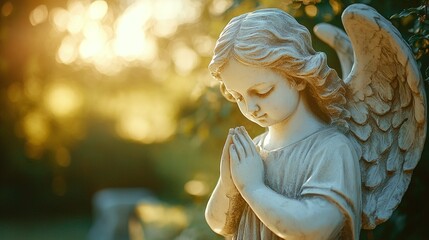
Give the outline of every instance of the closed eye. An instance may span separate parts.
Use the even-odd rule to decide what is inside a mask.
[[[262,90],[254,90],[254,94],[258,96],[259,97],[265,97],[269,95],[274,89],[275,88],[273,85],[272,87]]]

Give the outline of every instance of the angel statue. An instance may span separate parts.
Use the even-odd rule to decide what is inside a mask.
[[[251,121],[267,130],[252,140],[243,126],[230,129],[221,155],[219,180],[208,202],[205,215],[209,226],[218,234],[242,240],[305,239],[359,239],[360,229],[372,229],[389,218],[407,189],[413,171],[420,158],[424,143],[426,130],[426,104],[424,88],[418,65],[414,59],[408,46],[394,27],[371,7],[356,3],[345,10],[342,19],[347,35],[342,30],[326,24],[316,26],[316,34],[337,50],[341,62],[344,81],[327,64],[326,55],[313,49],[309,31],[284,11],[277,9],[261,9],[233,18],[222,32],[216,44],[209,68],[213,76],[219,80],[221,93],[229,100],[236,103],[244,116]]]

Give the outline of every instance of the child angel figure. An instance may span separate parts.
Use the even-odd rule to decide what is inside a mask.
[[[278,9],[262,9],[233,18],[224,29],[217,42],[209,68],[213,76],[219,80],[221,92],[229,101],[236,102],[243,116],[267,130],[252,140],[243,127],[230,129],[221,155],[219,180],[207,204],[206,219],[212,230],[219,234],[241,240],[302,239],[359,239],[360,228],[373,228],[378,224],[387,220],[399,203],[409,183],[412,171],[420,158],[425,136],[426,122],[425,96],[417,66],[396,29],[370,7],[358,4],[348,8],[343,15],[343,22],[350,38],[342,31],[334,27],[325,25],[321,26],[318,34],[336,49],[340,59],[344,58],[343,71],[347,76],[344,82],[327,64],[326,55],[312,49],[310,32],[288,14]]]

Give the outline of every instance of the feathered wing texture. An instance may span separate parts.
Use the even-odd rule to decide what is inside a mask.
[[[350,41],[348,37],[344,31],[332,25],[324,23],[319,23],[314,28],[314,32],[316,36],[325,42],[331,47],[335,49],[340,61],[342,70],[342,76],[344,80],[349,74],[353,65],[354,58],[353,57],[353,49]]]
[[[351,72],[345,80],[347,92],[347,103],[346,107],[350,112],[349,127],[352,137],[361,145],[362,153],[360,162],[362,179],[362,229],[372,229],[389,218],[400,202],[409,184],[413,170],[416,166],[421,156],[426,134],[426,99],[421,75],[417,64],[409,48],[395,27],[387,20],[370,7],[362,4],[355,4],[348,7],[344,12],[342,18],[345,29],[350,39],[354,52],[354,62]]]

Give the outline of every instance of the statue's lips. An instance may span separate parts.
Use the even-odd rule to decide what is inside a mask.
[[[267,118],[267,114],[266,113],[262,115],[257,117],[254,117],[254,119],[258,121],[262,121],[266,119]]]

